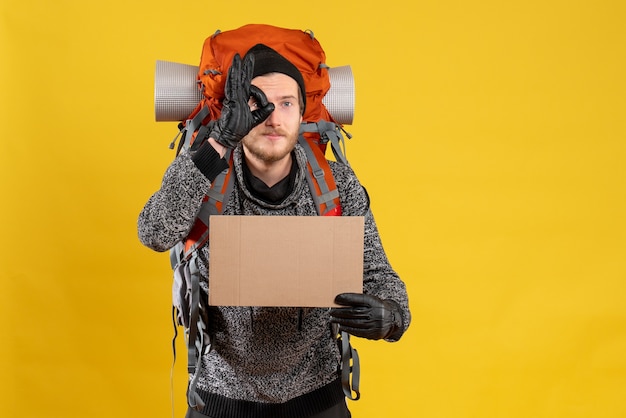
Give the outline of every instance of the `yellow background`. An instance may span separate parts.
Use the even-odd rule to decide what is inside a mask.
[[[374,210],[389,257],[407,283],[414,320],[411,328],[399,344],[355,340],[362,359],[362,400],[350,404],[354,417],[557,418],[626,416],[626,161],[626,9],[622,0],[438,1],[236,1],[169,1],[3,0],[0,10],[1,244],[0,287],[0,417],[170,417],[171,274],[167,256],[142,247],[136,237],[136,217],[174,154],[167,148],[176,131],[175,124],[153,122],[153,72],[157,58],[197,65],[203,40],[217,29],[229,30],[249,22],[313,30],[327,52],[329,66],[351,65],[355,75],[358,102],[347,156],[372,197]],[[184,416],[185,370],[181,359],[175,372],[175,416]]]

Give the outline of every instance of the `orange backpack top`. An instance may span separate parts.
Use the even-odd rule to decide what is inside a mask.
[[[250,24],[231,31],[217,32],[205,40],[202,51],[198,75],[198,80],[203,96],[200,106],[209,105],[211,118],[216,120],[221,110],[221,101],[224,96],[224,86],[228,70],[235,54],[238,53],[243,57],[250,48],[259,43],[265,44],[284,56],[300,70],[305,81],[307,107],[302,121],[316,122],[321,120],[333,121],[330,114],[322,102],[324,96],[330,88],[330,81],[326,64],[326,55],[320,44],[310,31],[307,32],[259,24]]]

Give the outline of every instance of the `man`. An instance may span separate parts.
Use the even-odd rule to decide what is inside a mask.
[[[409,326],[410,316],[405,286],[388,262],[370,209],[368,196],[351,169],[344,164],[329,162],[338,188],[343,216],[365,216],[364,257],[364,294],[339,294],[336,299],[341,308],[229,307],[207,307],[212,348],[203,356],[196,387],[205,405],[200,412],[189,407],[187,417],[237,418],[241,417],[330,418],[350,418],[342,389],[339,373],[340,352],[331,325],[336,324],[342,330],[359,337],[397,341]],[[306,104],[306,92],[302,76],[295,66],[271,48],[260,44],[250,49],[243,59],[236,55],[228,75],[222,112],[207,141],[195,151],[183,151],[167,169],[160,189],[148,200],[138,219],[139,237],[144,244],[157,251],[167,251],[187,235],[211,183],[229,164],[223,157],[227,147],[234,150],[235,189],[222,212],[226,215],[316,215],[316,207],[306,179],[306,154],[297,142],[299,127]],[[200,268],[204,297],[208,291],[208,243],[200,251]]]

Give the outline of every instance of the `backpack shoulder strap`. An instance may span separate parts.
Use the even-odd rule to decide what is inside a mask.
[[[200,273],[198,267],[198,250],[209,238],[209,217],[214,214],[222,213],[226,201],[232,190],[234,180],[232,176],[232,152],[228,150],[226,156],[229,161],[229,167],[217,176],[205,198],[191,230],[186,239],[180,242],[170,250],[170,259],[174,272],[173,295],[173,311],[174,335],[172,343],[175,362],[176,358],[175,342],[177,335],[177,326],[182,324],[185,328],[185,337],[187,348],[187,363],[188,373],[192,376],[188,388],[188,404],[195,409],[201,409],[204,403],[195,390],[199,375],[198,371],[203,353],[210,350],[211,342],[207,331],[208,327],[207,320],[200,312]]]
[[[343,131],[349,139],[353,136],[346,131],[335,122],[323,120],[320,120],[316,122],[303,122],[300,127],[300,134],[315,133],[319,135],[319,142],[324,148],[330,142],[332,152],[337,161],[349,166],[349,163],[345,154],[345,144],[342,132]]]
[[[316,144],[312,144],[301,134],[298,141],[307,155],[307,170],[308,174],[307,179],[315,201],[317,208],[318,215],[327,216],[341,216],[341,209],[338,190],[331,170],[329,164],[324,155]]]
[[[318,145],[300,135],[299,142],[306,152],[308,173],[307,179],[320,215],[327,216],[342,216],[338,190],[329,164]],[[341,383],[344,394],[347,398],[355,401],[360,398],[360,363],[358,353],[350,344],[350,336],[347,332],[336,333],[341,355]],[[340,161],[348,164],[344,156]],[[308,132],[317,132],[316,127]]]
[[[209,216],[214,215],[221,214],[233,188],[234,179],[233,174],[233,159],[232,152],[229,148],[225,156],[229,161],[229,168],[221,172],[215,179],[205,197],[202,205],[191,230],[184,242],[184,258],[188,258],[191,254],[207,242],[209,235]]]

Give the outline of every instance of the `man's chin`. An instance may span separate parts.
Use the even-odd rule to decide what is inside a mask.
[[[243,143],[244,149],[247,155],[267,163],[273,163],[281,160],[286,156],[290,154],[292,149],[276,142],[270,141],[263,141],[262,144],[257,142],[251,143]]]

